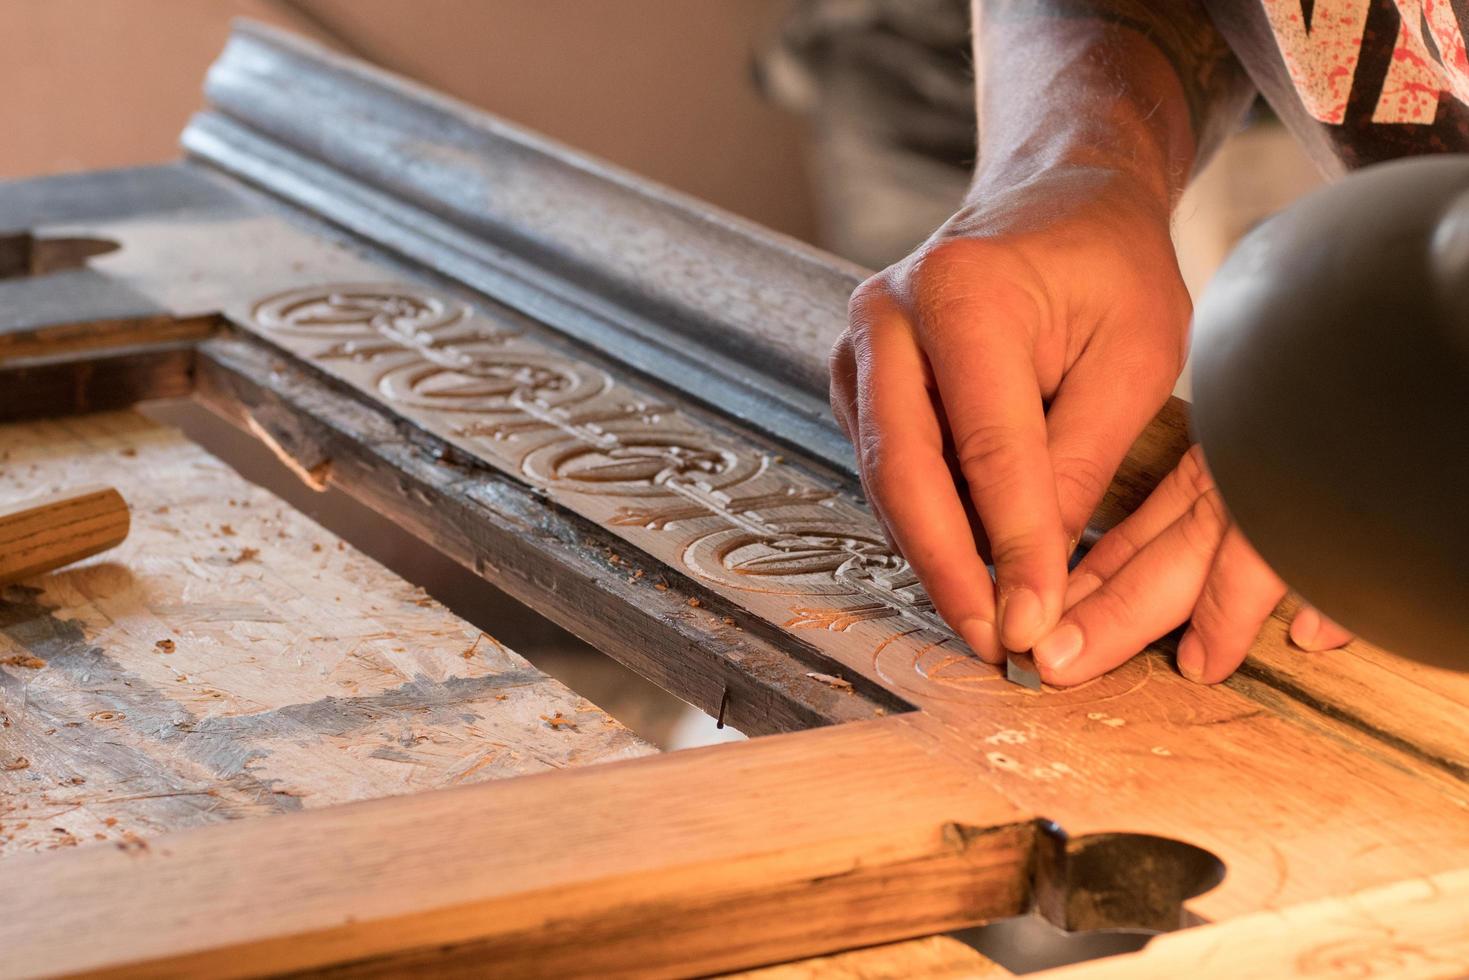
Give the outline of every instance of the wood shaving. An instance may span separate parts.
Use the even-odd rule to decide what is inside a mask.
[[[251,547],[244,547],[238,555],[231,560],[231,564],[239,564],[256,560],[260,554],[259,549]]]
[[[155,641],[155,648],[166,654],[175,652],[176,647],[175,640],[166,638]]]
[[[221,524],[219,527],[220,533],[225,536],[234,536],[236,533],[230,524]]]
[[[850,691],[854,689],[852,683],[840,677],[828,674],[817,672],[807,672],[805,676],[831,687],[841,690]]]
[[[700,608],[703,604],[699,598],[695,597],[692,597],[687,600],[687,605],[693,608]]]
[[[0,664],[31,669],[39,669],[46,666],[46,660],[27,654],[14,654],[0,660]]]
[[[26,757],[20,756],[16,756],[2,767],[6,771],[17,771],[26,769],[30,766],[30,762]]]
[[[564,728],[576,729],[576,724],[571,719],[567,718],[559,711],[553,716],[541,715],[540,718],[547,723],[548,726],[556,730]]]

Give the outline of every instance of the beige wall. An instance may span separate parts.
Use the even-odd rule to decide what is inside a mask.
[[[800,122],[760,101],[749,82],[749,53],[784,5],[781,0],[2,0],[0,18],[0,178],[156,162],[177,157],[177,135],[197,106],[203,74],[224,41],[232,16],[248,16],[305,31],[460,98],[638,172],[797,236],[809,237],[813,224],[803,162]]]

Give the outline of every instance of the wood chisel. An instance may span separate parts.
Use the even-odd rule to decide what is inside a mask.
[[[1030,652],[1006,651],[1006,676],[1009,681],[1035,691],[1041,690],[1042,682],[1033,656]]]

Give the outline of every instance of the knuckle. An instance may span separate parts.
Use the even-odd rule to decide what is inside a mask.
[[[1003,492],[1020,488],[1023,470],[1023,455],[1018,445],[1017,435],[1011,427],[991,424],[974,426],[956,437],[954,449],[960,472],[971,489],[984,492]]]
[[[1130,595],[1119,590],[1111,582],[1105,582],[1083,601],[1068,615],[1085,617],[1083,631],[1089,635],[1100,630],[1115,630],[1127,627],[1135,620],[1137,614],[1136,603]]]
[[[1214,490],[1214,482],[1205,464],[1201,446],[1196,443],[1190,447],[1181,459],[1178,467],[1180,478],[1193,496],[1202,497]]]
[[[1098,501],[1105,493],[1111,481],[1111,475],[1103,466],[1093,459],[1078,456],[1064,458],[1056,460],[1054,472],[1062,500],[1070,499],[1082,503]]]
[[[990,540],[990,559],[997,569],[1035,568],[1040,566],[1046,556],[1046,549],[1041,543],[1028,536],[1004,536]]]
[[[1224,531],[1227,525],[1227,518],[1222,500],[1216,491],[1212,490],[1197,498],[1179,527],[1187,546],[1197,554],[1212,556],[1222,542]]]
[[[868,483],[871,494],[879,500],[901,491],[904,479],[903,467],[888,446],[879,438],[865,440],[860,452],[860,467]]]
[[[849,299],[848,306],[848,333],[859,332],[870,329],[872,321],[878,310],[892,304],[893,292],[888,272],[874,274],[855,288]]]

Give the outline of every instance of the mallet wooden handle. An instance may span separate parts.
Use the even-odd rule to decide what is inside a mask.
[[[0,585],[5,585],[55,569],[106,550],[122,542],[128,534],[130,523],[128,506],[116,488],[98,486],[69,491],[0,507]]]

